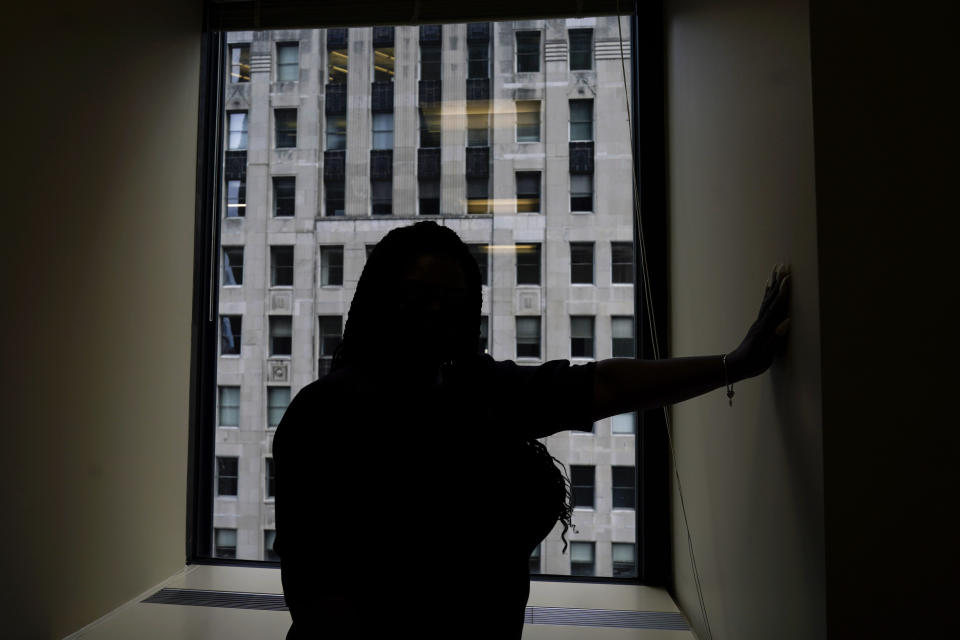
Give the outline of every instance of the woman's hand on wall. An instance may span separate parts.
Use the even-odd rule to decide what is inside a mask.
[[[731,383],[759,375],[768,369],[776,355],[782,353],[785,348],[790,327],[789,308],[790,280],[789,265],[777,264],[767,282],[757,319],[752,325],[740,345],[733,351],[728,354],[726,360]]]

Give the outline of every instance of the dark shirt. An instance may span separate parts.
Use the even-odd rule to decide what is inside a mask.
[[[468,626],[477,638],[520,638],[529,588],[529,555],[556,523],[562,498],[543,471],[522,454],[522,442],[567,430],[592,431],[592,403],[595,362],[572,366],[568,360],[552,360],[538,366],[525,366],[480,355],[433,373],[412,374],[399,363],[388,363],[372,368],[344,367],[304,387],[289,405],[272,442],[276,476],[276,551],[280,556],[284,595],[294,623],[287,638],[374,637],[373,633],[412,633],[419,638],[449,637],[450,625]]]

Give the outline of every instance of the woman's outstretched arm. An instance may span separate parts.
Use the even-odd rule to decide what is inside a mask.
[[[723,354],[652,360],[616,358],[602,360],[597,363],[594,387],[593,420],[632,411],[661,407],[695,397],[724,386]],[[788,267],[777,265],[766,289],[758,317],[737,349],[727,354],[726,365],[728,380],[731,384],[764,372],[771,364],[774,356],[784,349],[789,327],[788,307],[790,279]]]

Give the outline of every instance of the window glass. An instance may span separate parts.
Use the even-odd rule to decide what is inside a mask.
[[[375,82],[392,82],[395,74],[395,52],[393,47],[375,47],[373,59],[374,79]]]
[[[593,139],[593,99],[577,99],[569,101],[570,115],[570,141],[589,141]]]
[[[226,185],[227,193],[227,208],[226,213],[228,217],[243,217],[245,212],[246,205],[245,200],[246,189],[245,180],[235,179],[233,180],[228,180]]]
[[[442,65],[441,67],[442,52],[441,45],[437,43],[422,43],[420,46],[420,79],[424,81],[437,81],[441,80]]]
[[[276,562],[280,562],[280,556],[274,551],[273,546],[276,536],[276,531],[272,529],[264,530],[264,560]]]
[[[468,78],[473,79],[489,78],[489,43],[485,42],[479,43],[468,43]]]
[[[540,316],[532,317],[521,316],[516,318],[516,333],[517,337],[516,354],[518,358],[540,358],[541,354],[540,343]]]
[[[240,315],[221,315],[220,336],[221,355],[239,355],[241,342],[241,328],[242,320]]]
[[[371,182],[371,193],[372,215],[388,215],[392,214],[392,182],[389,180],[375,180]]]
[[[540,101],[516,101],[517,129],[516,135],[517,142],[538,142],[540,139]]]
[[[612,277],[612,282],[622,284],[633,284],[634,265],[633,262],[634,251],[632,242],[611,242],[611,255],[612,261],[611,265]]]
[[[237,550],[237,530],[234,528],[230,529],[226,528],[216,528],[214,532],[214,553],[216,557],[223,558],[236,558]]]
[[[636,543],[620,543],[614,542],[612,545],[612,569],[613,577],[624,578],[629,578],[636,577]]]
[[[342,150],[346,149],[346,140],[347,128],[346,115],[335,115],[331,114],[326,116],[326,150]]]
[[[592,465],[571,465],[570,470],[570,477],[575,507],[594,507],[595,479],[595,467]]]
[[[570,242],[571,278],[571,283],[576,284],[593,284],[593,252],[594,246],[592,242]]]
[[[635,467],[631,466],[612,466],[612,506],[615,508],[622,508],[633,509],[635,506],[635,472]]]
[[[323,286],[342,286],[343,282],[343,246],[328,246],[321,248],[321,281]]]
[[[517,55],[517,72],[536,72],[540,71],[540,31],[520,31],[516,33]]]
[[[612,357],[635,357],[634,330],[634,320],[633,316],[614,316],[611,318],[612,350]]]
[[[534,549],[529,558],[529,574],[541,574],[541,550],[542,542]]]
[[[594,318],[591,316],[571,316],[571,357],[578,358],[594,358]]]
[[[392,113],[374,113],[372,116],[372,131],[373,135],[372,144],[372,149],[393,149],[394,118]]]
[[[471,244],[469,246],[470,252],[476,260],[481,276],[481,281],[482,285],[488,284],[488,245],[484,244]]]
[[[290,387],[282,386],[272,386],[267,388],[268,395],[267,414],[267,427],[276,427],[279,423],[290,401]]]
[[[319,332],[319,350],[318,377],[322,377],[329,373],[334,354],[342,339],[342,316],[338,315],[331,316],[321,316],[318,318]]]
[[[297,141],[297,109],[275,109],[275,123],[276,131],[275,136],[276,148],[291,148],[296,147]]]
[[[237,496],[238,466],[238,457],[217,456],[216,472],[217,476],[216,481],[217,496]]]
[[[250,81],[250,49],[248,44],[240,44],[230,46],[230,83],[241,83]]]
[[[536,243],[515,244],[515,250],[517,270],[516,275],[516,281],[518,285],[540,285],[541,268],[540,244]]]
[[[273,178],[274,198],[274,216],[279,217],[289,217],[295,215],[295,204],[296,188],[295,177],[289,176],[277,176]]]
[[[540,172],[516,172],[517,205],[516,206],[517,212],[540,212]]]
[[[292,337],[292,318],[289,316],[272,316],[269,318],[270,328],[270,356],[289,356],[291,353]]]
[[[280,82],[294,82],[299,80],[299,45],[296,43],[284,43],[277,45],[277,80]]]
[[[237,112],[232,112],[228,114],[228,140],[227,149],[247,149],[247,111],[239,111]]]
[[[240,386],[219,386],[219,402],[218,410],[219,420],[218,422],[219,426],[239,426],[240,394]]]
[[[591,576],[595,575],[594,542],[579,542],[575,541],[570,543],[570,553],[571,575],[578,576]]]
[[[419,108],[420,122],[420,147],[429,148],[441,147],[441,119],[439,109],[433,108]]]
[[[419,213],[422,215],[440,215],[440,183],[439,179],[421,179],[419,182]]]
[[[467,146],[474,147],[481,147],[489,145],[489,113],[488,108],[485,103],[475,103],[468,107],[467,120]]]
[[[347,84],[347,79],[349,58],[347,49],[334,49],[328,51],[327,66],[327,82],[331,84]]]
[[[636,413],[626,413],[624,414],[619,414],[611,417],[611,432],[615,434],[636,434]]]
[[[275,497],[275,479],[274,462],[272,457],[265,458],[265,495],[267,498],[271,498]]]
[[[324,183],[325,199],[325,216],[345,216],[345,189],[344,180],[330,181]]]
[[[570,211],[588,212],[593,210],[593,176],[590,174],[571,174],[570,179]]]
[[[291,246],[273,246],[270,248],[271,256],[271,286],[293,286],[294,265],[293,261],[294,255],[294,248]]]
[[[243,281],[243,246],[239,247],[223,247],[223,263],[222,284],[225,286],[233,286],[242,285]]]
[[[569,57],[571,70],[588,70],[592,68],[592,47],[593,29],[571,29],[569,32]]]
[[[490,212],[489,199],[489,178],[467,178],[467,212],[470,214],[485,214]]]

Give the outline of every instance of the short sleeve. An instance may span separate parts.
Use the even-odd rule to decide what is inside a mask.
[[[557,359],[535,366],[519,365],[511,360],[493,362],[494,382],[499,412],[529,437],[540,438],[565,430],[576,430],[589,432],[593,430],[592,410],[596,362],[591,361],[583,364],[572,364],[567,359]]]

